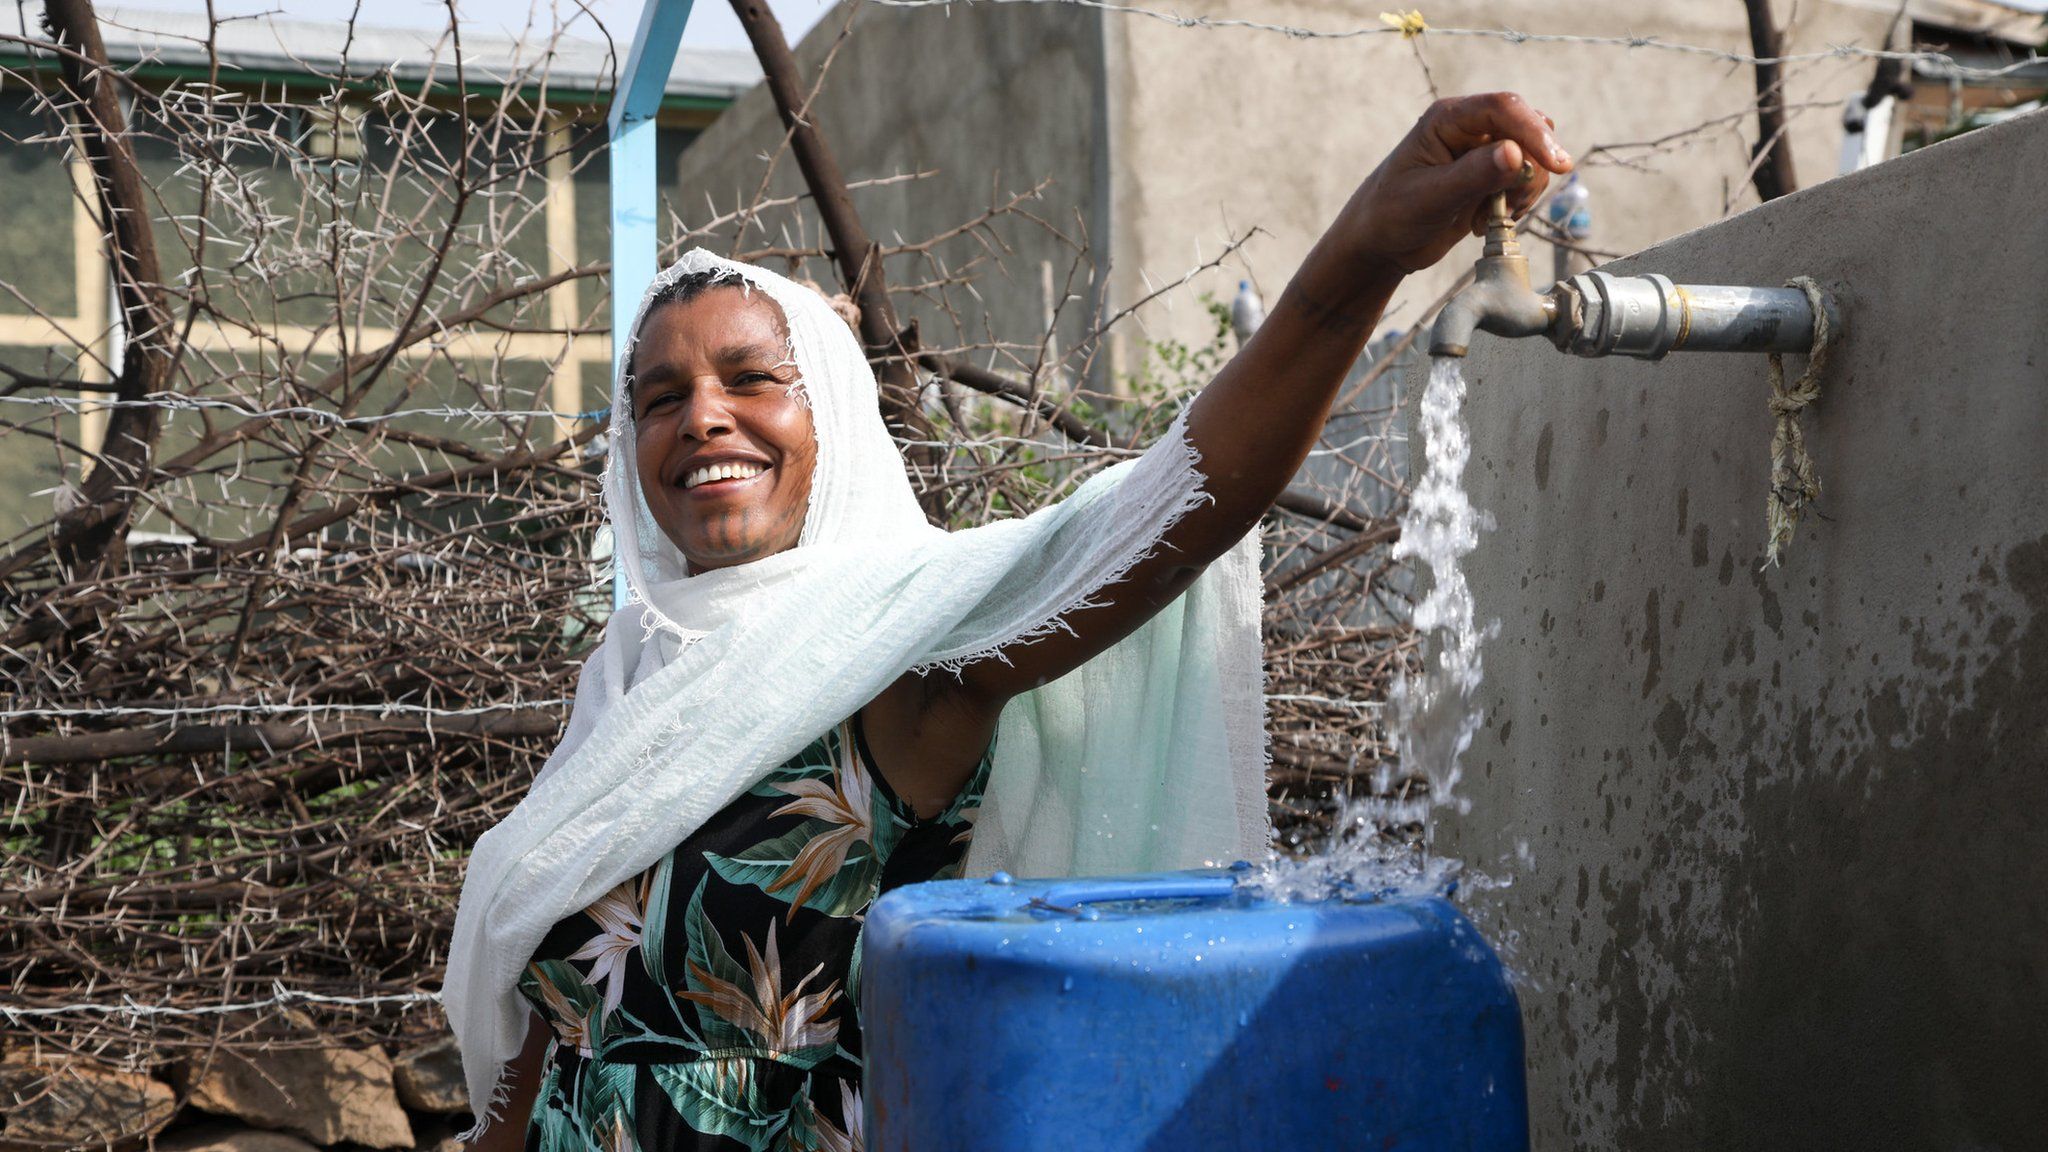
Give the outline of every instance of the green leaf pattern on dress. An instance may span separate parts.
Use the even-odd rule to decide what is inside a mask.
[[[705,853],[713,870],[729,882],[752,885],[792,905],[791,919],[796,907],[812,907],[832,916],[850,916],[862,911],[880,889],[881,864],[899,840],[905,824],[885,796],[876,789],[849,733],[841,732],[834,761],[802,764],[798,771],[777,773],[755,789],[753,794],[791,797],[770,815],[804,817],[804,823],[731,857]]]
[[[635,1148],[637,1093],[654,1093],[702,1138],[697,1146],[743,1147],[751,1152],[856,1152],[863,1143],[857,1011],[862,959],[858,923],[880,891],[893,852],[914,832],[926,846],[890,883],[957,874],[990,763],[986,755],[974,779],[942,816],[921,821],[869,776],[849,724],[814,742],[750,791],[754,822],[763,810],[773,826],[733,822],[715,843],[729,855],[681,845],[644,873],[610,890],[584,912],[588,934],[570,937],[566,959],[534,959],[520,979],[520,992],[539,1009],[563,1047],[550,1047],[528,1131],[528,1152],[624,1152]],[[832,967],[817,962],[819,944],[796,952],[793,933],[834,922],[854,927]],[[753,891],[752,904],[722,894],[720,908],[787,907],[762,921],[714,924],[706,898],[715,878],[723,893]],[[836,1104],[839,1122],[818,1107],[813,1091]],[[797,922],[800,908],[832,919]],[[679,900],[685,876],[695,881],[686,903]],[[781,1078],[775,1095],[762,1086],[764,1076]],[[625,994],[630,977],[643,991]]]
[[[653,1065],[653,1078],[665,1090],[685,1120],[698,1132],[727,1136],[740,1142],[752,1152],[765,1152],[786,1123],[787,1112],[767,1105],[756,1085],[752,1060],[714,1057],[684,1063]]]

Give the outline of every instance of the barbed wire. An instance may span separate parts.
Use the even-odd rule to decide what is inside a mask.
[[[118,1003],[84,1001],[31,1008],[0,1005],[0,1016],[15,1024],[31,1018],[79,1014],[122,1016],[134,1020],[165,1017],[191,1018],[284,1008],[305,1004],[317,1004],[341,1007],[411,1006],[441,1003],[442,995],[437,992],[392,993],[367,996],[330,995],[289,989],[274,983],[275,993],[266,999],[236,1003],[187,1007],[167,1004],[142,1004],[125,997]]]
[[[371,714],[377,716],[420,716],[437,719],[467,717],[500,712],[560,708],[573,704],[573,697],[542,700],[502,702],[468,707],[450,708],[397,703],[381,704],[288,704],[246,703],[188,706],[157,706],[111,705],[105,707],[29,708],[0,710],[0,721],[27,719],[98,719],[143,717],[162,720],[176,720],[223,714],[278,716],[308,716],[328,714]],[[1376,702],[1295,693],[1266,693],[1265,701],[1306,703],[1360,710],[1375,710],[1381,706]]]
[[[433,718],[457,718],[501,712],[565,707],[574,701],[569,697],[526,702],[513,701],[454,708],[397,703],[365,704],[328,703],[302,704],[239,703],[189,706],[156,706],[110,705],[105,707],[35,708],[0,710],[0,721],[23,719],[86,719],[144,717],[170,720],[225,714],[284,716],[334,714],[373,714],[380,717],[405,715]]]
[[[1870,49],[1859,45],[1834,45],[1825,50],[1767,56],[1640,35],[1594,35],[1525,32],[1506,28],[1493,29],[1426,26],[1417,31],[1402,23],[1329,30],[1237,18],[1193,16],[1101,0],[868,0],[878,6],[908,9],[966,7],[977,5],[1044,4],[1076,7],[1151,19],[1184,28],[1233,29],[1273,33],[1304,40],[1335,40],[1398,35],[1495,39],[1510,44],[1560,44],[1668,51],[1736,65],[1779,65],[1852,58],[1928,65],[1941,75],[1969,79],[1998,79],[2035,66],[2048,65],[2048,59],[2031,50],[2026,58],[2000,67],[1965,66],[1947,54],[1929,50]]]
[[[340,427],[361,427],[410,418],[438,418],[479,424],[503,418],[554,419],[602,421],[610,418],[610,407],[569,413],[545,409],[500,409],[487,406],[443,406],[407,409],[372,415],[347,417],[307,406],[263,408],[216,398],[168,395],[134,401],[102,401],[64,397],[0,396],[0,402],[43,406],[76,416],[79,411],[116,408],[153,408],[165,411],[225,410],[249,419],[293,418]],[[961,437],[943,440],[893,437],[899,448],[927,448],[956,449],[1047,446],[1047,439],[1004,435]],[[1309,451],[1311,457],[1340,455],[1367,443],[1406,443],[1407,436],[1397,433],[1371,432]],[[1143,453],[1143,447],[1089,446],[1092,453],[1132,458]]]
[[[1281,702],[1307,703],[1323,706],[1344,708],[1356,711],[1373,712],[1381,710],[1383,706],[1382,702],[1333,697],[1311,694],[1289,693],[1266,693],[1265,700],[1270,703]]]

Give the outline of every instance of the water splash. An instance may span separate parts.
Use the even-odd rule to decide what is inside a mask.
[[[1463,760],[1482,717],[1472,702],[1483,677],[1482,643],[1497,631],[1497,623],[1477,624],[1473,597],[1463,569],[1463,558],[1476,548],[1480,532],[1493,529],[1492,519],[1474,508],[1461,483],[1471,452],[1470,436],[1461,416],[1465,388],[1460,358],[1445,357],[1434,360],[1419,414],[1426,445],[1425,472],[1413,488],[1393,557],[1418,561],[1429,569],[1430,588],[1413,610],[1412,623],[1425,642],[1422,671],[1397,681],[1388,700],[1401,764],[1411,772],[1420,771],[1429,781],[1428,804],[1415,815],[1424,828],[1426,844],[1434,831],[1429,809],[1452,805],[1461,814],[1469,810],[1469,800],[1455,795]]]
[[[1347,804],[1338,829],[1321,852],[1298,859],[1274,853],[1241,884],[1258,897],[1280,902],[1367,901],[1379,898],[1444,894],[1459,882],[1464,869],[1458,860],[1430,854],[1422,846],[1385,831],[1357,800]]]
[[[1419,428],[1426,445],[1423,474],[1413,487],[1393,555],[1428,569],[1429,588],[1413,609],[1412,621],[1425,646],[1421,669],[1399,679],[1390,693],[1388,712],[1403,771],[1427,782],[1427,788],[1397,792],[1391,767],[1382,765],[1371,796],[1349,799],[1323,852],[1301,860],[1274,855],[1253,880],[1263,894],[1276,899],[1366,899],[1381,895],[1441,892],[1459,880],[1489,886],[1496,883],[1432,853],[1436,810],[1446,806],[1467,812],[1470,800],[1457,795],[1463,760],[1482,718],[1473,700],[1483,678],[1482,643],[1496,632],[1496,621],[1480,626],[1462,564],[1493,521],[1472,506],[1461,482],[1471,454],[1471,439],[1461,416],[1465,390],[1461,358],[1435,359],[1420,405]]]

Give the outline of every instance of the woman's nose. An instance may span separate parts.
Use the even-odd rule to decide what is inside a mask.
[[[702,441],[735,430],[730,405],[730,398],[719,384],[706,382],[693,389],[681,431],[688,437]]]

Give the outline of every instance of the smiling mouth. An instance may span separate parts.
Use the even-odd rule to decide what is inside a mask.
[[[731,461],[692,469],[685,473],[679,486],[688,491],[708,486],[721,487],[746,481],[761,475],[768,470],[767,466],[751,461]]]

